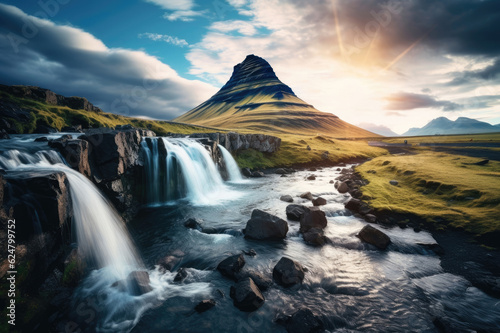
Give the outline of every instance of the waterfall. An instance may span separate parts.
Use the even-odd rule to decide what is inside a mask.
[[[226,169],[228,173],[230,182],[231,181],[239,181],[243,180],[240,170],[236,162],[232,156],[230,152],[221,145],[220,145],[218,146],[222,154]]]
[[[70,186],[70,193],[73,205],[73,221],[80,253],[98,268],[109,267],[109,272],[113,273],[115,279],[125,278],[130,271],[140,267],[139,260],[128,234],[116,212],[91,181],[78,172],[66,166],[60,155],[54,151],[40,151],[33,155],[14,150],[10,150],[0,157],[0,166],[5,169],[11,171],[60,171],[66,174]]]
[[[225,199],[233,199],[239,197],[241,194],[230,189],[225,185],[216,165],[206,148],[195,139],[183,138],[165,138],[151,137],[141,143],[144,154],[148,203],[152,205],[184,198],[197,205],[205,205],[218,204]],[[231,180],[238,180],[238,176],[242,179],[236,163],[229,152],[225,151],[227,155],[223,155]],[[162,154],[159,143],[167,150]]]

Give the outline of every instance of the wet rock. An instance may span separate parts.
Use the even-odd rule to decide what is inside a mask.
[[[316,176],[315,175],[311,175],[306,178],[308,180],[316,180]]]
[[[307,232],[303,233],[303,237],[305,242],[311,245],[318,246],[322,246],[327,243],[328,240],[326,236],[324,236],[324,231],[321,229],[316,228],[312,228],[307,231]]]
[[[180,268],[177,272],[176,276],[174,278],[174,282],[180,282],[184,280],[188,275],[186,270],[184,269],[186,268]]]
[[[40,134],[48,134],[55,133],[58,131],[54,128],[49,126],[42,125],[38,125],[34,131],[33,132],[33,133]]]
[[[317,207],[309,207],[300,218],[300,230],[302,233],[306,232],[310,229],[314,228],[323,229],[327,226],[327,221],[325,213]]]
[[[377,217],[375,215],[371,214],[366,214],[365,216],[365,220],[370,223],[376,223],[377,219]]]
[[[329,182],[330,184],[334,184],[334,180],[330,180]]]
[[[71,168],[85,175],[90,178],[91,176],[91,168],[89,160],[89,143],[86,141],[77,139],[73,140],[68,134],[69,139],[64,139],[65,135],[61,139],[49,141],[49,146],[50,146],[58,150],[59,152],[65,159]]]
[[[354,213],[367,214],[371,214],[372,210],[367,204],[358,199],[354,198],[351,198],[345,205],[345,207]]]
[[[216,303],[214,299],[210,299],[208,300],[204,300],[199,303],[195,306],[195,311],[199,313],[202,313],[209,310],[214,307],[215,307]]]
[[[288,226],[287,222],[280,218],[263,211],[256,209],[252,212],[251,219],[247,223],[245,230],[245,237],[259,240],[276,239],[281,239],[285,238],[288,231]]]
[[[366,225],[359,233],[358,236],[361,240],[365,242],[373,245],[380,249],[386,249],[391,242],[390,238],[386,234],[370,225]]]
[[[253,178],[260,178],[265,177],[265,174],[263,172],[259,171],[256,171],[252,173],[251,176]]]
[[[294,313],[285,323],[285,327],[288,333],[318,333],[324,331],[324,326],[321,320],[316,316],[312,312],[312,311],[306,308],[303,308]]]
[[[251,249],[247,251],[243,251],[244,254],[248,256],[252,256],[252,257],[257,255],[256,251],[253,249]]]
[[[242,311],[249,312],[255,311],[263,305],[265,299],[261,292],[257,286],[251,278],[245,278],[237,283],[236,285],[231,287],[230,291],[230,295],[233,300],[233,305]]]
[[[323,197],[319,197],[317,198],[312,200],[313,205],[315,206],[319,206],[326,205],[327,203],[326,199],[322,198]]]
[[[247,278],[251,278],[261,291],[265,291],[272,285],[272,281],[271,277],[263,274],[259,272],[251,270],[247,271],[243,271],[237,274],[237,280],[240,281]]]
[[[0,132],[0,139],[10,139],[10,137],[6,130],[5,129],[1,129]]]
[[[396,180],[390,180],[389,183],[394,186],[396,186],[400,183]]]
[[[443,255],[445,254],[444,250],[439,244],[435,243],[418,243],[416,244],[427,250],[433,251],[436,255]]]
[[[193,229],[200,230],[202,229],[202,225],[203,221],[199,219],[195,218],[189,218],[184,222],[184,226],[187,228]]]
[[[236,281],[237,279],[237,275],[243,267],[245,265],[245,261],[244,257],[241,253],[240,255],[235,255],[227,258],[220,262],[218,266],[217,265],[217,270],[224,276],[232,279]]]
[[[47,142],[49,141],[47,137],[39,137],[34,140],[36,142]]]
[[[273,269],[273,279],[279,284],[285,287],[291,287],[303,281],[305,275],[304,270],[300,263],[297,262],[283,256]]]
[[[249,177],[247,178],[252,177],[252,173],[250,169],[248,168],[242,168],[241,171],[243,176],[247,177]]]
[[[289,202],[289,203],[293,202],[293,200],[292,196],[288,195],[284,195],[280,197],[280,200],[285,202]]]
[[[288,174],[289,172],[283,168],[278,168],[277,170],[276,168],[275,174],[277,174],[281,175]]]
[[[300,197],[301,198],[307,199],[312,201],[313,200],[313,196],[312,196],[311,192],[305,192],[301,194]]]
[[[349,189],[348,185],[344,182],[341,182],[337,183],[335,187],[336,187],[337,191],[342,194],[347,193]]]
[[[292,205],[288,205],[286,208],[286,214],[288,219],[295,221],[300,221],[301,217],[308,208],[306,206],[293,204]]]
[[[175,267],[176,267],[180,264],[182,260],[182,256],[171,255],[167,255],[169,256],[164,257],[159,260],[158,259],[157,265],[159,265],[161,269],[168,271],[173,271]]]
[[[307,170],[313,172],[317,171],[317,169],[318,168],[312,167]]]
[[[129,274],[126,280],[131,295],[138,296],[149,292],[153,290],[149,283],[150,283],[149,273],[145,271],[134,271]]]

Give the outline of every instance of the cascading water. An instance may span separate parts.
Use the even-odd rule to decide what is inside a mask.
[[[74,224],[79,252],[97,268],[109,267],[114,279],[125,278],[130,271],[140,267],[138,257],[127,232],[123,227],[119,217],[99,191],[86,177],[66,166],[60,155],[53,151],[40,151],[33,155],[14,150],[6,152],[5,156],[0,156],[0,166],[6,170],[25,171],[29,170],[48,171],[60,171],[65,173],[68,179],[73,206]]]
[[[218,146],[222,154],[226,169],[228,173],[229,179],[231,181],[239,181],[243,180],[240,170],[236,162],[232,156],[230,152],[221,145]]]
[[[226,199],[238,197],[242,194],[232,190],[225,185],[216,165],[210,156],[209,152],[197,140],[185,138],[181,139],[173,138],[153,138],[146,139],[141,143],[146,163],[147,197],[150,204],[156,204],[184,198],[197,205],[206,205],[217,204]],[[231,180],[241,179],[237,165],[229,152],[221,147]],[[164,146],[165,150],[163,159],[159,143]]]

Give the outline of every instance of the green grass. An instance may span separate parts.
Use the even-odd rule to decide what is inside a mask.
[[[436,229],[444,229],[448,226],[459,229],[479,235],[500,231],[500,221],[498,217],[500,210],[500,162],[491,161],[485,166],[473,165],[481,159],[433,152],[423,151],[415,155],[389,156],[378,157],[361,165],[356,168],[369,183],[361,189],[364,195],[373,198],[367,202],[376,209],[402,213],[411,213],[421,217],[430,223],[435,223]],[[391,179],[397,180],[400,184],[396,186],[388,184]]]
[[[17,104],[23,108],[29,110],[30,118],[28,122],[20,122],[10,118],[6,118],[9,122],[13,124],[17,131],[22,134],[27,134],[32,133],[38,125],[49,126],[59,130],[66,126],[70,126],[81,125],[85,128],[91,128],[106,127],[113,128],[118,125],[124,125],[129,124],[138,128],[147,128],[153,131],[158,135],[164,135],[169,132],[174,133],[183,133],[187,134],[194,133],[221,131],[217,129],[202,127],[194,125],[177,123],[166,121],[147,120],[123,116],[102,112],[95,112],[83,110],[77,110],[65,107],[51,105],[28,99],[14,97],[4,92],[0,92],[0,99],[8,100]]]
[[[370,158],[386,154],[388,152],[384,149],[370,146],[364,141],[339,140],[322,136],[308,136],[277,134],[282,140],[281,148],[276,153],[270,154],[265,154],[251,149],[238,152],[235,156],[236,161],[240,167],[258,168],[275,167],[283,167],[301,164],[324,163],[333,164],[356,158]],[[323,154],[328,151],[328,159],[324,159]],[[306,149],[308,145],[312,150]]]

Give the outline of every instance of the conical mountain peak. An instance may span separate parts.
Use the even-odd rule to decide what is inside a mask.
[[[324,134],[333,136],[350,137],[375,136],[374,134],[344,122],[335,115],[318,111],[311,105],[298,98],[289,86],[280,81],[269,63],[264,59],[253,54],[247,56],[243,61],[235,66],[231,78],[214,96],[190,111],[175,119],[175,121],[234,130],[241,129],[262,132],[305,134]]]
[[[279,89],[295,96],[291,88],[285,85],[279,80],[270,64],[263,58],[251,54],[246,57],[244,61],[234,66],[233,74],[228,82],[222,87],[221,92],[229,90],[237,86],[257,84],[274,85],[278,85]]]

